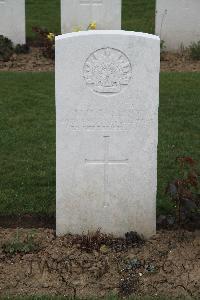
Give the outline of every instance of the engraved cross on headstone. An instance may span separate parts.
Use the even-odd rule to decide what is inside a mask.
[[[102,5],[102,0],[80,0],[80,5],[90,5],[91,6]]]
[[[129,159],[117,160],[109,160],[109,149],[110,137],[108,136],[104,136],[104,159],[102,160],[91,160],[85,159],[85,163],[87,164],[94,165],[103,165],[104,167],[104,207],[110,206],[109,205],[109,190],[108,188],[109,184],[108,171],[108,167],[111,165],[122,165],[127,164],[128,160]]]

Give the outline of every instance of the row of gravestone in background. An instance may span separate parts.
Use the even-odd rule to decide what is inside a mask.
[[[200,20],[199,16],[200,6],[200,0],[156,0],[156,24],[155,33],[165,42],[166,50],[178,50],[182,45],[186,47],[192,43],[200,40]],[[99,30],[121,30],[121,0],[61,0],[61,33],[72,32],[76,26],[80,26],[82,30],[86,30],[90,22],[95,21]],[[25,44],[25,0],[0,0],[0,33],[8,37],[16,44]]]

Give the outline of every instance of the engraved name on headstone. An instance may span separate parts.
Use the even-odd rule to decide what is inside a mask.
[[[140,33],[117,31],[93,31],[67,34],[56,38],[56,78],[57,168],[57,234],[64,234],[68,232],[77,233],[96,230],[100,227],[103,232],[112,233],[121,237],[125,232],[133,230],[148,237],[155,233],[156,221],[156,197],[158,117],[159,89],[159,70],[160,40],[156,36]]]
[[[88,6],[102,5],[102,0],[80,0],[80,5],[90,5]]]

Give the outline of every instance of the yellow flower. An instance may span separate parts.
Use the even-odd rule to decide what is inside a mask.
[[[76,26],[71,30],[74,32],[78,32],[82,30],[80,26]]]
[[[96,22],[91,22],[88,27],[88,30],[95,30],[97,26]]]
[[[49,33],[47,36],[47,38],[51,41],[52,41],[56,38],[55,37],[54,33]]]

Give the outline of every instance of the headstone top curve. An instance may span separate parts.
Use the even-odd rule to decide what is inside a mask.
[[[68,38],[76,37],[81,36],[89,36],[108,35],[118,35],[131,36],[147,38],[152,39],[159,41],[161,41],[160,40],[159,36],[151,34],[140,32],[131,31],[117,30],[91,30],[89,31],[83,31],[68,33],[56,36],[56,41],[62,40]]]

